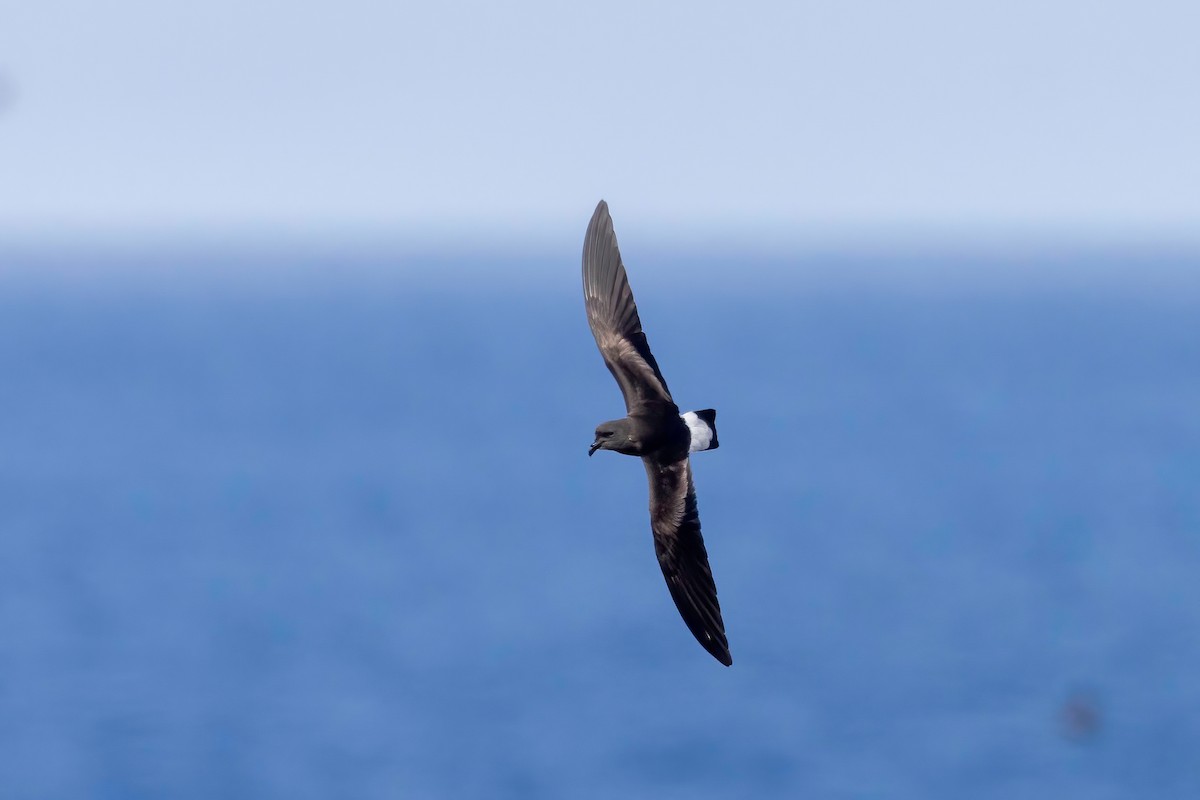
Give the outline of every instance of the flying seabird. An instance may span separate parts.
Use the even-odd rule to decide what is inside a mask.
[[[622,262],[608,207],[601,199],[587,228],[583,251],[583,285],[588,322],[604,361],[623,393],[628,416],[598,425],[588,456],[600,448],[641,457],[648,477],[651,526],[657,557],[671,595],[688,628],[704,648],[724,665],[732,664],[714,582],[700,528],[689,453],[718,448],[714,409],[680,413],[649,347]]]

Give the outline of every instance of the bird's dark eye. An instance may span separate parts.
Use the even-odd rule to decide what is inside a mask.
[[[597,433],[598,436],[606,438],[611,437],[613,432],[609,430],[598,430]]]

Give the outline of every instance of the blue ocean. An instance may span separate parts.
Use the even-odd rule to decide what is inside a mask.
[[[596,423],[623,414],[623,404],[586,328],[576,247],[559,256],[437,257],[329,253],[298,265],[260,254],[55,256],[10,252],[0,270],[0,799],[427,798],[946,798],[1200,798],[1200,280],[1200,258],[1180,257],[1163,280],[1151,255],[1109,260],[1100,281],[1067,256],[957,257],[930,271],[877,258],[714,256],[693,275],[684,257],[626,257],[648,339],[682,409],[716,407],[721,449],[693,456],[700,512],[735,664],[725,669],[698,647],[675,611],[652,553],[645,475],[638,461],[610,453],[586,456]]]

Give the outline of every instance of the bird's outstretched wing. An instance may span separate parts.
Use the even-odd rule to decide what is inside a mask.
[[[674,405],[670,393],[647,343],[622,261],[607,204],[603,200],[598,204],[587,229],[583,251],[583,284],[587,314],[590,327],[606,364],[618,382],[630,414],[636,409],[656,405]]]
[[[689,459],[685,458],[666,465],[650,458],[642,458],[649,480],[651,524],[657,557],[672,597],[688,628],[704,648],[719,661],[727,666],[732,664],[715,586],[702,536]]]

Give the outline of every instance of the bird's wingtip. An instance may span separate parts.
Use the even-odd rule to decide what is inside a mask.
[[[589,240],[594,236],[602,236],[605,231],[611,232],[611,217],[607,204],[602,198],[599,202],[594,211],[588,226],[588,230],[585,236],[585,241]]]

